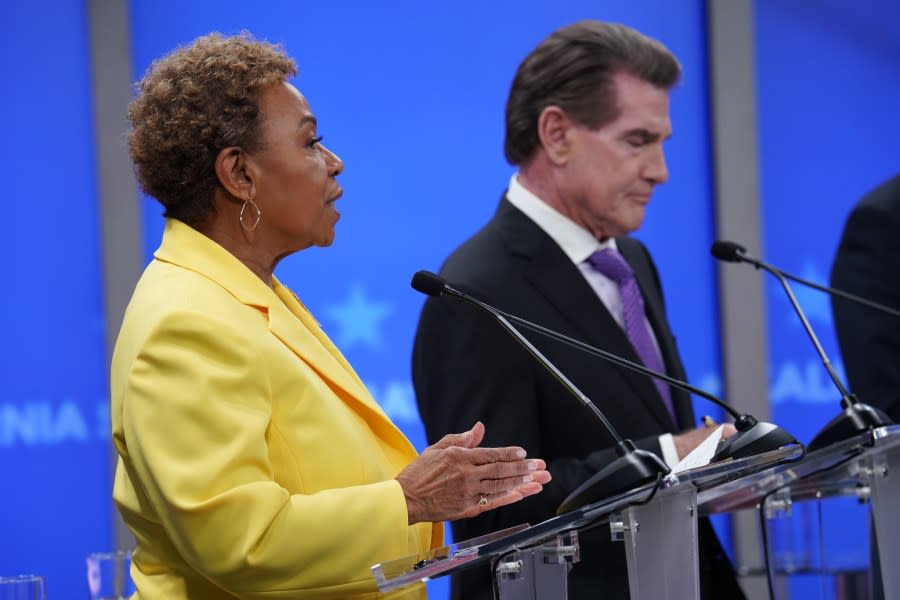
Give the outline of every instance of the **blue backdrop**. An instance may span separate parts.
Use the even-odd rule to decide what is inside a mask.
[[[757,20],[756,37],[764,259],[800,276],[826,284],[845,218],[856,201],[868,191],[900,170],[900,158],[893,142],[900,137],[898,106],[900,95],[900,3],[869,0],[851,3],[833,0],[756,1]],[[839,411],[839,396],[776,280],[769,278],[766,285],[769,347],[770,399],[775,421],[806,443]],[[865,568],[868,564],[867,507],[837,500],[824,503],[822,520],[815,505],[798,505],[790,537],[781,542],[804,555],[808,566],[829,569]],[[827,295],[794,285],[795,292],[827,352],[844,379]],[[792,598],[834,598],[834,586],[828,577],[803,577],[792,581]]]
[[[3,129],[2,160],[7,175],[5,231],[0,238],[0,278],[3,282],[4,311],[0,312],[0,331],[6,332],[2,346],[2,371],[5,391],[0,400],[0,575],[35,572],[47,575],[50,597],[87,597],[84,556],[111,545],[108,398],[104,321],[86,18],[83,2],[77,0],[2,3],[3,36],[0,69],[5,88],[2,99]]]
[[[332,248],[308,250],[283,262],[277,274],[307,303],[389,413],[420,449],[425,444],[409,377],[410,347],[422,298],[408,287],[413,271],[437,268],[445,255],[489,218],[512,171],[502,158],[503,106],[518,61],[553,28],[586,17],[624,22],[664,41],[681,60],[686,76],[671,100],[675,135],[667,147],[671,179],[656,195],[640,237],[648,243],[661,269],[670,316],[692,381],[715,393],[720,391],[714,266],[708,256],[712,227],[704,5],[700,0],[605,3],[514,1],[427,4],[410,1],[347,4],[268,2],[249,13],[247,3],[230,0],[217,3],[135,0],[130,3],[134,69],[137,78],[154,58],[213,29],[233,33],[243,29],[284,45],[301,67],[296,84],[309,99],[328,145],[344,158],[342,216]],[[10,84],[2,102],[7,143],[2,150],[12,181],[0,274],[7,283],[1,327],[13,334],[2,347],[7,394],[0,399],[0,467],[5,478],[0,511],[0,573],[39,572],[48,576],[51,597],[86,595],[83,556],[91,551],[111,549],[106,367],[86,17],[80,0],[45,0],[0,7],[5,27],[0,72]],[[867,35],[879,25],[828,2],[821,16],[808,1],[788,9],[773,1],[757,3],[761,126],[766,257],[802,274],[824,277],[842,219],[853,199],[897,166],[887,146],[898,131],[889,98],[897,99],[896,37]],[[803,338],[773,292],[770,296],[772,399],[777,418],[804,440],[835,411]],[[142,207],[146,259],[160,242],[159,205],[145,198]],[[814,323],[830,336],[824,302]]]

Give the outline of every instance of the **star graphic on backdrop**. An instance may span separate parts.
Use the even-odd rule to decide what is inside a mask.
[[[393,310],[388,303],[375,301],[367,296],[365,290],[361,284],[354,284],[350,289],[348,297],[341,303],[326,308],[325,313],[338,324],[339,330],[336,335],[338,346],[344,349],[348,349],[358,344],[362,344],[374,349],[380,349],[383,345],[383,339],[380,330],[380,324]]]
[[[392,421],[419,424],[419,415],[415,399],[415,394],[411,380],[390,380],[380,385],[376,382],[370,381],[364,381],[366,387],[371,393],[373,397]]]
[[[829,300],[827,294],[788,280],[790,286],[809,321],[830,328],[832,324],[832,317]],[[786,312],[786,318],[792,327],[799,327],[801,324],[781,286],[777,279],[770,283],[776,288],[771,292],[777,294],[779,304]],[[821,285],[827,285],[825,278],[821,275],[822,270],[818,268],[814,261],[807,260],[798,276]]]

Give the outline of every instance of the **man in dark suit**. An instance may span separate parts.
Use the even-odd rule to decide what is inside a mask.
[[[660,43],[624,26],[585,21],[557,30],[526,57],[516,73],[507,102],[505,153],[510,163],[519,167],[492,220],[448,258],[440,272],[450,283],[502,309],[683,380],[685,374],[666,319],[658,274],[644,245],[626,236],[640,227],[653,189],[668,178],[662,143],[672,134],[668,108],[669,90],[681,75],[677,60]],[[422,310],[413,355],[413,375],[420,411],[430,440],[475,420],[483,420],[490,445],[515,443],[546,459],[553,478],[542,494],[474,519],[453,523],[454,538],[462,540],[524,522],[537,523],[553,516],[562,499],[613,458],[611,438],[601,425],[491,319],[469,306],[445,299],[429,299]],[[709,435],[705,428],[696,428],[688,395],[560,344],[530,335],[531,340],[602,410],[622,435],[674,464]],[[569,575],[569,598],[627,598],[627,574],[623,544],[611,542],[608,526],[581,534],[581,560]],[[730,564],[707,520],[699,523],[702,598],[743,598]],[[492,598],[488,568],[465,571],[451,582],[453,599]]]
[[[900,308],[900,175],[896,175],[866,195],[854,208],[847,219],[831,272],[831,286],[891,307]],[[838,340],[850,389],[864,402],[885,411],[896,422],[900,422],[900,319],[852,302],[832,297],[832,308]],[[884,597],[878,553],[873,530],[872,577],[872,597],[877,600]]]

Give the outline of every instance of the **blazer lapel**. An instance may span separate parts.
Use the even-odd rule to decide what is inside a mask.
[[[406,455],[415,456],[416,450],[407,438],[388,417],[366,388],[362,381],[344,357],[296,295],[276,280],[275,291],[281,301],[280,306],[274,305],[269,320],[269,330],[325,379],[347,393],[338,395],[359,414],[379,436]]]
[[[255,307],[267,316],[269,331],[338,391],[337,395],[363,417],[378,434],[386,436],[393,445],[406,451],[415,452],[410,443],[389,419],[372,397],[350,365],[321,329],[313,317],[292,292],[275,279],[275,290],[270,288],[229,252],[210,239],[177,220],[171,219],[167,223],[161,247],[155,254],[156,258],[190,269],[216,282],[244,304]]]
[[[586,343],[635,362],[641,361],[627,337],[581,273],[554,241],[530,219],[513,206],[504,198],[498,211],[501,234],[513,252],[531,258],[524,275],[529,282]],[[636,395],[663,428],[668,431],[673,429],[675,425],[651,379],[641,374],[619,367],[614,369],[634,390]]]
[[[269,322],[269,330],[324,378],[345,392],[338,395],[367,421],[372,429],[394,446],[405,453],[414,455],[415,451],[411,444],[377,404],[347,360],[327,336],[309,311],[293,293],[276,280],[275,291],[281,302],[272,305]]]
[[[310,313],[290,291],[278,282],[276,286],[277,301],[269,306],[268,324],[270,332],[287,346],[325,379],[341,389],[363,404],[368,406],[371,402],[369,395],[361,381],[337,349],[326,336]]]

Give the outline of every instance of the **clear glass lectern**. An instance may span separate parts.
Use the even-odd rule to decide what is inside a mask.
[[[435,549],[424,559],[412,556],[373,566],[372,571],[379,590],[387,592],[420,581],[451,575],[463,569],[490,567],[494,575],[495,597],[504,600],[565,600],[567,596],[566,577],[572,563],[579,561],[578,532],[608,522],[614,535],[625,543],[631,600],[682,600],[699,597],[698,554],[697,538],[698,496],[717,497],[713,490],[724,488],[726,495],[746,486],[752,487],[766,478],[766,471],[802,458],[803,452],[797,445],[789,447],[743,459],[726,461],[666,476],[660,480],[534,525],[525,524],[479,538]]]

